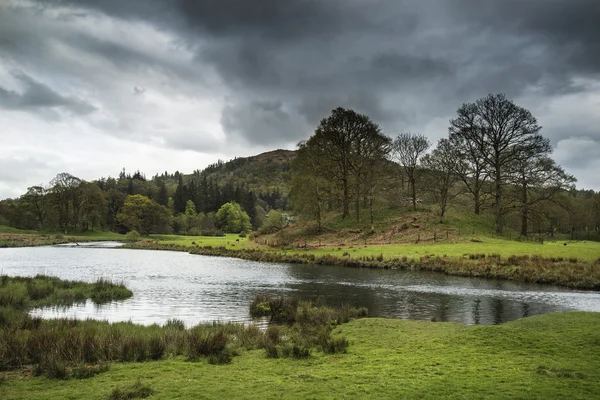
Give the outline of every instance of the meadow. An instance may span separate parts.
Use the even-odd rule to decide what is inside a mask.
[[[8,399],[104,399],[117,398],[114,393],[145,393],[156,399],[219,398],[368,398],[449,399],[479,398],[500,399],[592,399],[600,395],[600,314],[565,312],[532,317],[496,326],[467,326],[456,324],[384,319],[359,319],[335,328],[332,336],[344,335],[349,343],[347,353],[327,354],[316,352],[307,358],[265,358],[264,350],[247,350],[227,364],[190,363],[182,356],[144,363],[112,363],[109,370],[88,379],[55,380],[21,373],[8,373],[0,388],[0,397]]]

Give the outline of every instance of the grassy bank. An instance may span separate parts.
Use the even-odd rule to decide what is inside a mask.
[[[75,232],[66,234],[51,232],[45,232],[21,230],[0,225],[0,248],[5,247],[27,247],[51,245],[76,242],[105,241],[119,241],[124,240],[124,235],[112,232],[93,231]]]
[[[131,248],[158,250],[185,251],[194,254],[240,258],[254,261],[316,264],[363,268],[406,269],[442,272],[451,275],[510,280],[558,285],[574,288],[600,290],[600,258],[593,261],[577,257],[544,257],[537,255],[530,255],[504,257],[499,254],[489,253],[466,253],[459,256],[437,255],[428,252],[424,256],[406,255],[388,249],[387,253],[373,251],[365,253],[363,249],[349,248],[335,248],[328,252],[322,251],[291,249],[276,249],[264,247],[251,247],[251,243],[244,245],[231,241],[223,242],[224,246],[201,246],[199,240],[190,245],[171,243],[164,241],[143,241],[127,245]]]
[[[401,320],[365,319],[356,320],[335,329],[334,336],[345,335],[350,344],[346,354],[328,355],[317,353],[305,360],[265,358],[263,350],[246,351],[227,365],[187,362],[183,356],[150,363],[116,363],[106,372],[86,380],[59,381],[22,374],[9,376],[0,386],[0,397],[10,399],[61,399],[65,398],[106,399],[117,389],[121,391],[133,390],[137,383],[153,392],[153,398],[185,399],[190,398],[406,398],[424,399],[454,398],[527,399],[588,399],[600,396],[600,315],[592,313],[556,313],[528,318],[497,326],[466,326],[450,323],[433,323]]]

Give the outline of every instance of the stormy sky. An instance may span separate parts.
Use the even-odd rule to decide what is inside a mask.
[[[189,173],[219,159],[247,156],[278,148],[294,148],[298,141],[309,137],[321,118],[340,105],[369,115],[390,137],[405,131],[424,133],[433,143],[447,134],[448,122],[462,103],[471,102],[490,93],[501,92],[534,114],[555,148],[554,159],[579,179],[578,188],[600,189],[600,0],[226,0],[77,0],[1,0],[0,11],[0,198],[19,196],[28,186],[45,183],[61,171],[89,180],[108,175],[116,176],[123,166],[130,172],[138,169],[150,176],[166,170]]]

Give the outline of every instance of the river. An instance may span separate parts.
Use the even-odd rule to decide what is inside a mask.
[[[449,276],[438,273],[347,268],[343,267],[269,263],[195,255],[179,252],[136,250],[111,248],[115,243],[102,244],[0,249],[0,273],[13,276],[51,275],[66,279],[92,281],[102,278],[124,282],[134,293],[133,297],[125,301],[96,306],[90,302],[68,308],[45,308],[32,312],[46,318],[64,317],[91,318],[112,321],[129,321],[143,324],[162,323],[171,318],[182,319],[188,326],[213,320],[249,322],[248,306],[255,295],[260,293],[296,296],[303,299],[320,296],[329,304],[339,304],[343,302],[368,307],[370,316],[421,320],[450,321],[468,324],[497,324],[527,316],[565,310],[600,311],[600,293],[574,290],[545,285]]]

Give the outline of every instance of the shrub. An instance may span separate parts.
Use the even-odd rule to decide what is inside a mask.
[[[281,349],[281,353],[283,357],[300,359],[309,358],[311,354],[311,349],[304,345],[293,343],[284,345]]]
[[[125,235],[125,239],[128,241],[133,242],[138,241],[141,239],[141,235],[135,230],[131,230]]]
[[[139,379],[135,384],[125,388],[116,388],[108,395],[109,400],[124,400],[140,398],[146,398],[152,396],[155,392],[151,387],[146,385],[142,385],[141,380]]]
[[[99,365],[85,365],[80,367],[74,368],[71,372],[71,377],[75,379],[85,379],[93,377],[101,373],[105,372],[109,370],[109,364],[101,364]]]

